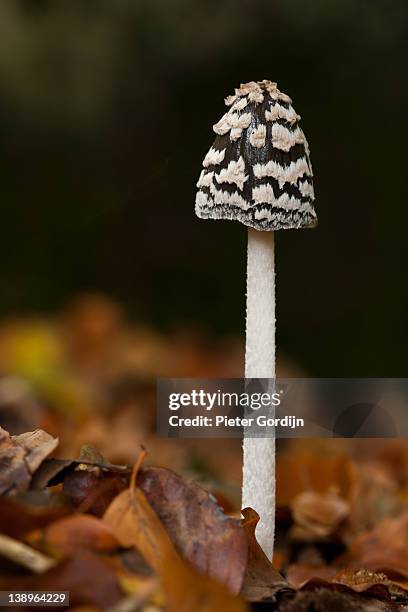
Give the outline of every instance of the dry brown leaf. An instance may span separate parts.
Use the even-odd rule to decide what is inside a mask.
[[[41,464],[46,458],[58,445],[58,439],[51,436],[43,430],[37,430],[11,437],[5,430],[0,427],[0,495],[15,493],[19,491],[25,491],[29,488],[32,476]]]
[[[378,597],[388,599],[402,603],[408,603],[408,592],[400,586],[387,578],[385,574],[369,571],[365,569],[360,569],[356,570],[348,568],[339,571],[332,579],[332,583],[346,585],[356,592],[363,593],[370,593]]]
[[[339,526],[346,518],[349,514],[350,510],[350,504],[333,492],[324,493],[320,493],[313,491],[304,491],[296,496],[291,503],[291,509],[293,518],[296,524],[301,527],[312,536],[322,537],[326,537],[336,532]]]
[[[41,489],[48,486],[53,486],[64,482],[68,476],[79,469],[86,471],[85,465],[89,467],[89,472],[96,473],[93,468],[100,468],[102,475],[121,474],[129,478],[131,473],[131,469],[124,465],[117,465],[106,462],[89,461],[82,459],[65,460],[52,458],[53,459],[45,459],[34,475],[31,488]]]
[[[24,379],[11,376],[2,376],[0,379],[0,422],[3,428],[13,435],[33,430],[40,427],[44,424],[45,408],[34,396],[31,387]]]
[[[82,512],[88,512],[100,517],[102,516],[116,495],[126,489],[129,483],[129,476],[125,474],[103,471],[96,472],[85,470],[77,470],[69,473],[65,479],[63,488],[64,492],[71,500],[72,504]]]
[[[38,468],[46,457],[57,448],[59,442],[58,438],[54,438],[43,430],[38,429],[31,432],[27,432],[13,437],[12,439],[15,444],[24,449],[26,453],[25,462],[30,473],[33,474]]]
[[[279,612],[381,612],[406,612],[406,608],[397,606],[393,603],[377,600],[363,596],[353,592],[343,592],[329,588],[325,588],[324,584],[313,590],[298,591],[294,598],[283,603],[279,608]]]
[[[308,592],[313,591],[320,594],[323,590],[336,592],[351,596],[359,595],[363,595],[366,601],[369,599],[374,605],[381,602],[391,606],[390,610],[402,610],[408,603],[408,592],[397,584],[391,582],[384,574],[373,573],[363,569],[355,571],[348,569],[339,572],[329,581],[318,578],[313,578],[309,580],[302,586],[301,591]]]
[[[354,440],[353,449],[353,455],[357,460],[357,464],[369,462],[371,464],[375,463],[388,472],[389,478],[403,487],[408,485],[408,450],[405,438],[384,438],[382,439],[376,439],[374,445],[372,439],[364,439]]]
[[[364,567],[375,572],[384,572],[388,577],[401,576],[408,579],[408,511],[405,512],[397,518],[388,518],[378,523],[376,527],[369,531],[362,533],[355,538],[346,554],[338,560],[343,564],[359,568]]]
[[[303,587],[308,582],[313,579],[318,579],[330,582],[334,576],[338,573],[338,568],[327,565],[316,566],[296,564],[291,564],[287,569],[286,575],[288,580],[294,587],[299,588]]]
[[[133,488],[125,491],[118,495],[108,509],[103,520],[109,525],[122,545],[126,547],[136,547],[159,575],[167,600],[168,609],[174,612],[222,612],[226,610],[233,612],[243,612],[247,608],[241,600],[232,596],[224,587],[213,580],[200,574],[184,561],[177,553],[165,529],[140,488]]]
[[[40,547],[50,554],[58,556],[62,555],[66,556],[84,550],[103,552],[111,551],[118,547],[119,543],[109,527],[101,520],[93,516],[77,514],[63,518],[48,525],[44,530],[34,532],[28,536],[27,541],[34,546]]]
[[[187,479],[167,469],[154,467],[148,467],[141,470],[138,477],[138,484],[146,496],[148,501],[165,527],[177,551],[200,572],[211,576],[226,585],[231,592],[237,594],[241,588],[245,572],[247,557],[247,539],[240,521],[227,517],[211,494],[193,480]]]
[[[381,520],[396,513],[400,508],[401,504],[398,498],[398,491],[396,478],[392,475],[388,469],[377,462],[369,462],[365,461],[359,463],[356,467],[357,478],[356,485],[351,501],[351,509],[348,523],[353,532],[356,533],[370,529],[373,527]]]
[[[106,371],[107,367],[117,354],[120,345],[123,317],[120,306],[105,296],[91,293],[81,295],[70,303],[66,309],[63,320],[63,335],[64,347],[71,362],[75,363],[75,367],[85,374],[96,376]]]
[[[40,575],[15,579],[1,580],[1,588],[9,590],[64,591],[70,591],[70,607],[88,604],[95,605],[101,610],[113,605],[120,600],[123,594],[114,571],[108,563],[90,553],[83,552],[64,560],[51,569]]]
[[[330,589],[345,593],[352,591],[356,593],[360,593],[381,599],[394,602],[403,603],[408,603],[408,592],[399,585],[391,581],[384,574],[371,572],[365,569],[340,569],[330,566],[322,566],[316,567],[297,565],[290,565],[287,574],[291,582],[299,589],[306,590]]]
[[[0,498],[0,533],[8,535],[12,537],[21,537],[32,530],[40,528],[68,514],[70,510],[67,506],[53,504],[50,499],[46,496],[43,504],[40,505],[31,503],[30,499],[22,499],[20,495],[16,498],[4,497]],[[23,494],[25,498],[28,494]]]
[[[286,580],[276,571],[256,540],[255,532],[257,524],[259,521],[259,515],[251,508],[242,509],[243,521],[243,526],[247,535],[249,548],[248,549],[248,561],[241,595],[248,601],[276,601],[277,596],[291,593],[293,590]]]
[[[278,458],[277,467],[277,505],[281,507],[289,506],[295,497],[303,492],[312,490],[322,494],[332,490],[345,500],[349,500],[354,490],[356,479],[355,469],[350,459],[344,455],[335,457],[323,457],[318,454],[294,453],[287,453]]]
[[[73,462],[72,460],[68,460],[52,458],[50,459],[45,459],[36,471],[32,479],[30,488],[40,490],[52,484],[59,484],[59,483],[66,473],[69,473],[71,469],[74,469]]]

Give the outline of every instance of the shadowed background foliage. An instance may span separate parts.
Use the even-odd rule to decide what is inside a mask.
[[[212,334],[242,334],[245,296],[245,229],[237,223],[200,221],[194,217],[195,185],[204,156],[213,139],[212,126],[223,113],[223,98],[241,82],[270,78],[292,97],[311,147],[320,224],[317,230],[280,232],[277,239],[278,277],[278,341],[280,350],[316,376],[406,376],[405,357],[408,332],[408,285],[404,279],[408,253],[406,235],[408,212],[406,198],[408,9],[405,0],[311,0],[242,0],[86,0],[4,0],[0,5],[0,156],[1,171],[0,314],[53,311],[78,292],[92,290],[103,291],[123,302],[131,316],[168,329],[179,323],[202,327]]]

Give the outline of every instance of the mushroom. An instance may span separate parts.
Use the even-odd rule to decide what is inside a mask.
[[[313,176],[308,144],[299,124],[300,117],[293,108],[291,99],[279,90],[275,82],[264,80],[242,84],[225,102],[229,109],[213,128],[217,136],[203,162],[203,169],[197,184],[196,213],[200,218],[237,220],[248,227],[246,339],[245,378],[275,378],[275,275],[274,230],[313,227],[318,223],[314,205]],[[275,438],[252,438],[244,434],[243,451],[243,478],[242,507],[251,507],[258,512],[260,519],[257,529],[257,538],[266,555],[271,559],[273,552],[275,513]]]

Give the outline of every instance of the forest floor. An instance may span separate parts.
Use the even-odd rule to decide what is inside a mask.
[[[215,343],[196,330],[180,328],[167,336],[128,322],[117,304],[99,296],[82,296],[55,319],[14,319],[0,323],[0,591],[69,591],[71,610],[214,612],[223,610],[340,611],[408,611],[408,444],[402,439],[366,440],[294,440],[278,442],[276,540],[273,564],[264,556],[254,536],[258,516],[253,510],[240,508],[242,454],[240,440],[160,439],[155,433],[155,386],[157,377],[240,377],[243,363],[243,348],[234,338]],[[302,374],[294,364],[282,363],[280,375],[297,376]]]

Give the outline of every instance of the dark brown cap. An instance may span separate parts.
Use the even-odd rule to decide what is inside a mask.
[[[318,223],[314,204],[313,175],[308,144],[304,134],[299,125],[300,117],[293,108],[291,99],[277,88],[276,83],[265,80],[243,84],[225,102],[230,109],[213,128],[217,136],[203,163],[203,170],[197,184],[196,213],[200,218],[237,220],[247,226],[266,231],[297,228],[312,227]]]

